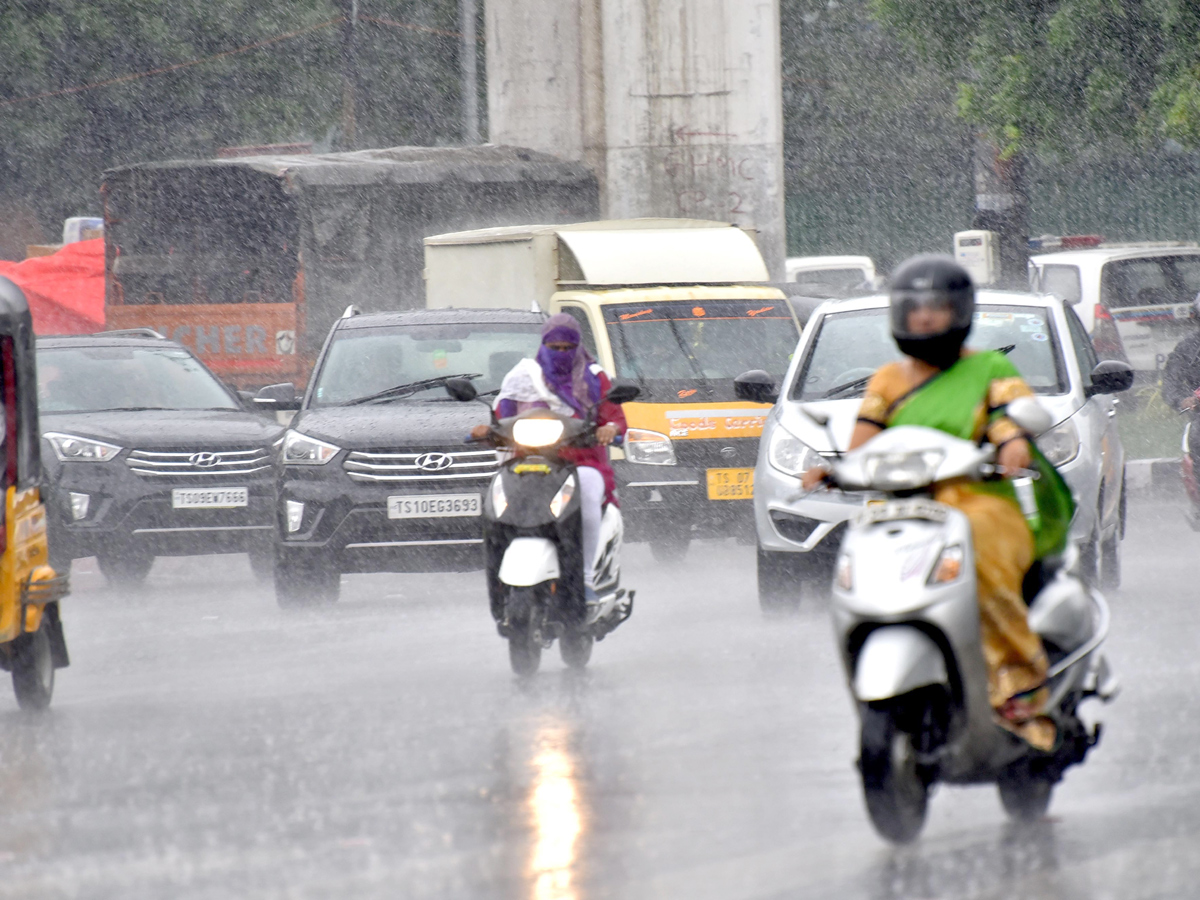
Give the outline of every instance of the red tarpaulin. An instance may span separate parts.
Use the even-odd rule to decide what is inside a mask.
[[[40,335],[90,333],[103,330],[105,326],[104,291],[104,239],[93,239],[68,244],[53,254],[17,262],[0,261],[0,275],[11,279],[24,291],[31,311],[35,332]]]

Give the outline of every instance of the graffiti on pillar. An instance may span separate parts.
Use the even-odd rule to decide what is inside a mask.
[[[757,180],[756,159],[726,144],[690,144],[692,138],[736,140],[739,135],[683,124],[673,129],[671,134],[678,143],[663,150],[662,171],[670,182],[678,216],[729,218],[752,215],[752,198],[758,194],[753,183]]]

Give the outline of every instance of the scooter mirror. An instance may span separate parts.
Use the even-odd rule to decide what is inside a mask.
[[[1009,418],[1028,433],[1035,436],[1039,435],[1049,430],[1054,424],[1051,414],[1033,397],[1025,396],[1018,398],[1007,405],[1006,413]]]
[[[641,391],[639,385],[621,381],[617,381],[611,388],[608,394],[607,399],[611,402],[617,404],[621,404],[633,401],[640,395]]]
[[[461,378],[450,378],[445,383],[445,388],[450,397],[456,401],[465,402],[474,401],[477,397],[477,392],[475,387],[469,380]]]
[[[750,370],[734,378],[734,392],[739,399],[751,402],[774,404],[778,398],[778,392],[774,380],[770,374],[763,370]]]

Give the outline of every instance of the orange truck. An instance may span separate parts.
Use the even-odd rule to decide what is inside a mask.
[[[149,327],[189,347],[229,384],[244,390],[285,381],[302,386],[333,322],[351,305],[364,312],[424,307],[424,237],[435,233],[537,220],[563,222],[594,218],[598,208],[597,181],[585,166],[521,148],[480,146],[460,148],[405,147],[334,154],[267,155],[222,159],[143,163],[110,170],[103,177],[106,318],[109,329]]]

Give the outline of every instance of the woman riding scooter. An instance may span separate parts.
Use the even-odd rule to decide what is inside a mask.
[[[1021,428],[1005,415],[1006,404],[1033,393],[1007,357],[996,351],[974,352],[964,349],[975,309],[975,290],[968,273],[949,258],[928,255],[911,258],[898,268],[890,284],[891,332],[905,358],[881,367],[868,383],[849,448],[857,448],[888,427],[902,425],[930,426],[960,438],[997,446],[997,464],[1007,473],[1035,468],[1040,472],[1039,499],[1050,498],[1035,528],[1023,513],[1011,479],[947,485],[939,490],[936,500],[959,509],[969,519],[974,543],[983,647],[989,678],[989,698],[999,723],[1041,750],[1052,750],[1056,737],[1052,722],[1040,714],[1049,695],[1046,685],[1048,661],[1040,640],[1029,628],[1021,585],[1034,560],[1062,550],[1073,507],[1068,488]],[[826,474],[818,467],[803,475],[804,487],[812,489]]]
[[[597,553],[603,503],[615,501],[615,477],[608,459],[607,445],[626,431],[626,421],[620,405],[607,401],[611,383],[609,378],[581,344],[581,333],[575,318],[565,313],[557,313],[547,320],[542,331],[542,343],[534,359],[523,359],[505,376],[494,405],[498,418],[507,418],[534,407],[547,408],[558,414],[584,419],[593,414],[596,425],[596,446],[562,448],[559,457],[576,465],[581,497],[582,530],[585,594],[588,601],[595,601],[593,562]],[[472,437],[478,440],[486,438],[490,426],[480,425],[472,429]],[[503,610],[492,609],[493,616],[499,621],[503,618]]]

